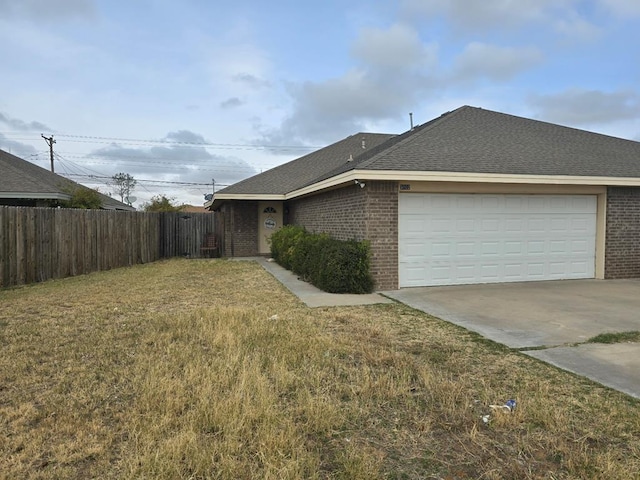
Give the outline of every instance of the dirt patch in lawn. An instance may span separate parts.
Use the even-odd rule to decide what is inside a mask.
[[[640,470],[640,404],[633,399],[494,344],[461,329],[399,304],[309,310],[255,263],[214,260],[173,260],[0,291],[0,478],[225,478],[407,478],[490,479],[635,478]],[[515,398],[516,409],[490,408]]]

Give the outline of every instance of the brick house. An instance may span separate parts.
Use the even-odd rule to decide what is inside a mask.
[[[399,135],[360,133],[217,192],[209,207],[223,214],[225,225],[223,252],[225,256],[245,256],[269,254],[269,235],[283,224],[299,224],[314,232],[326,232],[340,239],[366,239],[371,242],[372,272],[378,290],[417,286],[588,278],[608,279],[640,277],[640,143],[487,110],[464,106]]]

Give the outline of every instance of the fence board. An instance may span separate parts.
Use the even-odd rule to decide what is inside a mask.
[[[177,257],[198,258],[207,234],[216,233],[221,237],[224,218],[214,213],[183,213],[179,212],[155,213],[0,206],[0,288],[87,273],[154,261],[162,258]]]

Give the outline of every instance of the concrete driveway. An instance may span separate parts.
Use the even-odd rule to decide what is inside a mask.
[[[640,331],[640,280],[566,280],[558,281],[437,287],[409,288],[383,293],[391,298],[445,320],[481,334],[485,337],[513,348],[522,349],[524,353],[596,381],[610,387],[640,398],[640,343],[629,343],[608,345],[598,344],[577,345],[601,333]]]

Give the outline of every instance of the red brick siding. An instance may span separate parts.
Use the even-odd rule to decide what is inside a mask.
[[[288,223],[304,226],[308,231],[328,233],[339,240],[361,240],[366,239],[371,242],[372,262],[372,272],[377,290],[398,289],[398,219],[397,212],[398,206],[397,182],[385,182],[367,181],[364,189],[355,184],[308,197],[288,202]]]
[[[605,278],[609,279],[620,278],[635,278],[640,277],[640,188],[628,187],[609,187],[607,191],[607,210],[605,256]]]
[[[258,203],[254,201],[234,201],[224,204],[221,210],[224,216],[224,228],[225,226],[224,238],[223,255],[227,257],[233,257],[254,256],[258,255]]]

